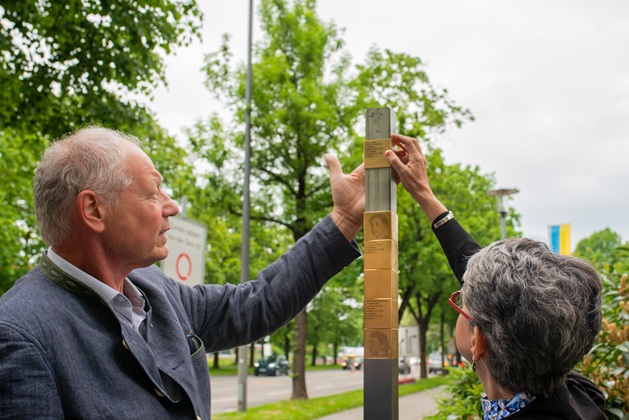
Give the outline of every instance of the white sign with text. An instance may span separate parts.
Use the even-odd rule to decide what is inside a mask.
[[[207,229],[203,224],[181,217],[171,217],[169,220],[171,228],[167,233],[168,239],[167,244],[169,251],[168,257],[161,262],[161,267],[165,274],[172,278],[190,286],[204,283],[205,259],[205,255],[207,236]]]

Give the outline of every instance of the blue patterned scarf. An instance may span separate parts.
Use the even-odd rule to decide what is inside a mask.
[[[530,404],[535,398],[534,396],[530,396],[523,392],[519,392],[512,399],[502,400],[490,400],[486,397],[483,397],[481,401],[484,414],[484,420],[497,420],[505,418],[509,416]]]

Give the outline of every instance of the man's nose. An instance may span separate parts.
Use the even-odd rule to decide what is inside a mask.
[[[164,215],[167,217],[176,216],[180,211],[179,207],[176,202],[169,197],[165,192],[164,194],[166,201],[163,208]]]

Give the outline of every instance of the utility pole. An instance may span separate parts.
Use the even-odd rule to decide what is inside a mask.
[[[495,196],[497,200],[497,211],[499,212],[501,219],[501,240],[506,239],[506,225],[507,207],[504,201],[505,197],[515,194],[519,192],[519,190],[514,188],[509,189],[499,189],[487,191],[487,195]]]
[[[240,282],[244,283],[250,280],[249,273],[250,217],[250,157],[251,153],[250,138],[251,126],[250,122],[252,89],[252,41],[253,19],[253,0],[249,0],[249,10],[248,37],[246,95],[245,126],[245,142],[244,146],[245,156],[244,170],[243,201],[242,237],[241,254],[241,275]],[[244,412],[247,410],[247,378],[248,372],[247,355],[248,345],[238,346],[238,404],[237,411]]]

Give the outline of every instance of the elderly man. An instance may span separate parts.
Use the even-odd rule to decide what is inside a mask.
[[[52,144],[44,153],[34,180],[35,207],[40,231],[49,248],[38,266],[21,279],[0,300],[0,409],[3,418],[109,418],[160,419],[191,418],[210,419],[210,384],[205,353],[249,343],[277,330],[297,314],[332,277],[361,254],[353,238],[360,229],[364,206],[363,167],[345,176],[336,157],[326,156],[335,206],[331,214],[253,281],[242,285],[206,285],[190,288],[171,280],[152,264],[168,256],[167,237],[170,217],[178,214],[178,207],[162,189],[162,178],[135,138],[109,129],[88,127]]]

